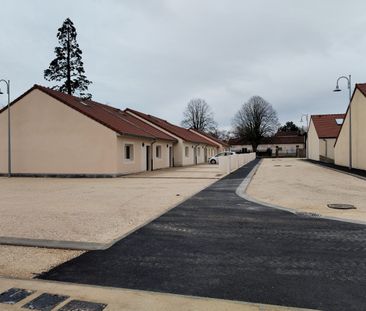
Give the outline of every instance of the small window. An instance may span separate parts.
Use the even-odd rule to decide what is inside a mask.
[[[133,145],[131,144],[126,144],[124,149],[125,159],[128,160],[133,160],[134,154]]]
[[[157,146],[156,147],[156,158],[161,158],[161,146],[159,145]]]
[[[185,148],[185,157],[189,157],[189,148],[187,145]]]
[[[201,150],[199,146],[197,149],[197,156],[200,156],[200,152]]]
[[[336,121],[337,125],[342,125],[344,120],[343,118],[337,118]]]

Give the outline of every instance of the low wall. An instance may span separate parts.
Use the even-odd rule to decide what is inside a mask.
[[[219,168],[221,172],[229,174],[230,173],[238,169],[243,166],[252,161],[256,158],[256,154],[254,153],[247,153],[243,154],[236,154],[228,156],[224,156],[220,157],[219,162]]]

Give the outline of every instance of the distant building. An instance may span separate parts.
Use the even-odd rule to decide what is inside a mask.
[[[349,112],[351,107],[352,115],[352,167],[358,169],[366,170],[366,84],[356,84],[356,85],[350,104],[347,109],[343,124],[341,125],[338,137],[335,143],[334,156],[335,164],[343,166],[349,166]]]
[[[340,130],[344,120],[345,114],[324,114],[322,115],[312,115],[310,119],[310,123],[308,131],[307,140],[307,146],[308,150],[307,155],[309,159],[317,161],[334,162],[334,145],[338,136]]]
[[[292,132],[284,132],[278,131],[274,136],[268,137],[263,138],[262,142],[257,148],[257,153],[268,153],[274,156],[305,156],[305,137],[296,131]],[[240,152],[252,152],[253,148],[249,141],[242,139],[230,139],[229,142],[231,151]]]

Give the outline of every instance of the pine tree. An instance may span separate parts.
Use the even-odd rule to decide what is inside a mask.
[[[52,88],[71,95],[77,95],[85,99],[89,99],[93,96],[85,91],[88,91],[88,87],[92,82],[87,79],[83,66],[82,57],[82,52],[76,40],[77,33],[73,23],[68,17],[58,30],[57,37],[60,45],[55,48],[56,57],[50,64],[49,68],[44,71],[44,78],[49,81],[59,81],[63,83],[60,85],[56,85]]]

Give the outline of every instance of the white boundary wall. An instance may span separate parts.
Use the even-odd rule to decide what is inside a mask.
[[[219,162],[219,168],[222,173],[226,173],[228,174],[238,169],[243,166],[252,161],[256,158],[256,153],[252,152],[254,153],[236,154],[228,156],[224,156],[220,157]]]

